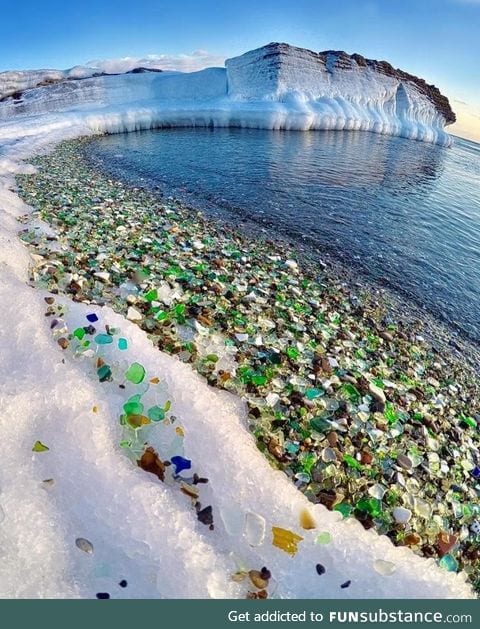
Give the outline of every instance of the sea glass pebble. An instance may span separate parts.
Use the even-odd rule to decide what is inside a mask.
[[[142,414],[144,409],[144,405],[141,403],[135,400],[129,400],[123,405],[123,409],[126,414],[140,415]]]
[[[118,341],[118,348],[121,350],[127,350],[128,346],[127,340],[124,338],[119,338]]]
[[[107,365],[103,365],[97,370],[97,374],[100,382],[104,382],[108,380],[112,375],[111,368]]]
[[[45,445],[41,442],[37,440],[32,448],[32,451],[37,452],[44,452],[49,450],[48,446]]]
[[[80,537],[75,540],[75,542],[77,547],[84,552],[88,554],[93,554],[94,549],[92,543],[86,539]]]
[[[248,543],[253,547],[260,546],[263,542],[265,537],[266,523],[265,519],[261,516],[252,512],[247,512],[245,519],[245,528],[244,533]]]
[[[315,520],[308,509],[304,509],[300,512],[299,521],[300,525],[303,529],[307,530],[316,529],[316,524]]]
[[[145,376],[145,370],[143,366],[139,363],[135,362],[129,367],[125,374],[126,379],[135,384],[139,384],[144,380]]]
[[[395,573],[397,568],[395,564],[385,560],[379,559],[373,562],[374,568],[376,572],[384,576],[390,576]]]
[[[273,534],[272,544],[277,547],[289,554],[293,556],[297,553],[298,549],[298,543],[303,540],[303,538],[290,530],[279,527],[272,526],[272,536]]]
[[[170,459],[172,463],[175,467],[175,473],[178,474],[182,471],[191,468],[191,461],[180,456],[175,456]]]
[[[316,538],[315,542],[318,544],[327,544],[331,542],[332,541],[332,537],[330,533],[325,531],[319,534]]]
[[[91,314],[87,314],[86,317],[89,322],[93,323],[97,321],[98,321],[98,316],[94,313],[89,313]]]
[[[440,559],[439,564],[440,566],[448,571],[452,572],[456,572],[458,569],[458,563],[455,558],[451,555],[448,554],[446,555]]]
[[[111,335],[102,333],[97,335],[94,339],[97,344],[102,345],[110,344],[113,342],[113,338]]]
[[[148,410],[147,414],[150,420],[154,422],[158,422],[164,420],[165,418],[165,413],[164,409],[158,406],[154,406],[149,409]]]

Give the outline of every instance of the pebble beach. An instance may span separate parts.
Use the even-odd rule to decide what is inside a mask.
[[[31,160],[38,172],[17,177],[18,193],[35,211],[21,218],[20,236],[32,255],[31,284],[55,296],[65,296],[88,305],[108,305],[141,328],[157,348],[192,366],[210,385],[237,395],[246,403],[248,427],[257,446],[275,468],[282,470],[308,499],[372,529],[420,555],[435,559],[446,572],[464,571],[478,593],[480,589],[480,459],[479,455],[480,399],[476,351],[435,324],[363,282],[355,282],[354,272],[342,274],[337,266],[309,258],[285,240],[259,237],[209,217],[172,199],[165,199],[148,190],[133,187],[94,170],[83,157],[89,140],[60,143],[52,153]],[[153,455],[124,440],[121,445],[142,468],[160,466]],[[134,427],[142,413],[126,408],[123,421]],[[71,330],[59,344],[63,352],[79,340]],[[264,589],[269,571],[259,566],[254,576]],[[162,421],[170,409],[162,407],[151,420]],[[103,368],[98,378],[107,380],[113,375]],[[211,526],[210,511],[198,519]]]

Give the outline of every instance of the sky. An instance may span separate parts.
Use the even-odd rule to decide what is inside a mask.
[[[151,55],[161,55],[166,69],[192,70],[211,65],[223,65],[223,60],[273,41],[281,41],[318,51],[332,49],[356,52],[370,58],[383,59],[438,86],[449,99],[459,121],[448,129],[453,133],[480,141],[480,0],[142,0],[85,0],[73,2],[54,0],[0,0],[0,70],[48,68],[64,69],[78,64],[127,56],[141,59]]]

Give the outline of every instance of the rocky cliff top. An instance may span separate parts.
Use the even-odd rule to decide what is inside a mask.
[[[413,83],[420,93],[424,94],[444,117],[447,125],[456,121],[456,117],[450,105],[448,98],[442,94],[435,85],[428,84],[425,80],[400,69],[395,69],[389,62],[369,59],[355,53],[351,55],[343,51],[329,50],[317,52],[293,46],[289,44],[273,42],[257,50],[264,58],[277,57],[280,64],[281,55],[296,56],[301,56],[319,64],[328,72],[336,70],[352,70],[358,68],[369,68],[379,73],[396,78],[400,81]]]

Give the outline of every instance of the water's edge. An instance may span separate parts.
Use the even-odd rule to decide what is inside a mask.
[[[248,238],[261,242],[281,244],[290,249],[295,250],[299,260],[312,275],[321,277],[323,273],[342,281],[354,292],[371,295],[380,300],[391,316],[398,316],[409,326],[420,326],[423,335],[436,350],[442,353],[450,353],[456,360],[467,363],[476,373],[480,373],[480,341],[472,337],[465,328],[456,325],[439,311],[433,312],[418,300],[414,294],[384,277],[380,280],[368,274],[366,267],[360,261],[344,256],[333,247],[325,246],[319,254],[318,244],[314,239],[307,236],[302,238],[290,236],[272,222],[264,218],[256,220],[239,207],[215,208],[202,205],[198,208],[183,198],[175,196],[166,197],[192,213],[204,215],[215,224],[238,232]],[[125,188],[145,190],[161,202],[165,202],[165,196],[155,181],[143,176],[136,183],[120,169],[110,168],[90,154],[90,144],[98,142],[99,136],[83,138],[79,145],[77,139],[71,142],[77,146],[86,166],[116,180]]]

